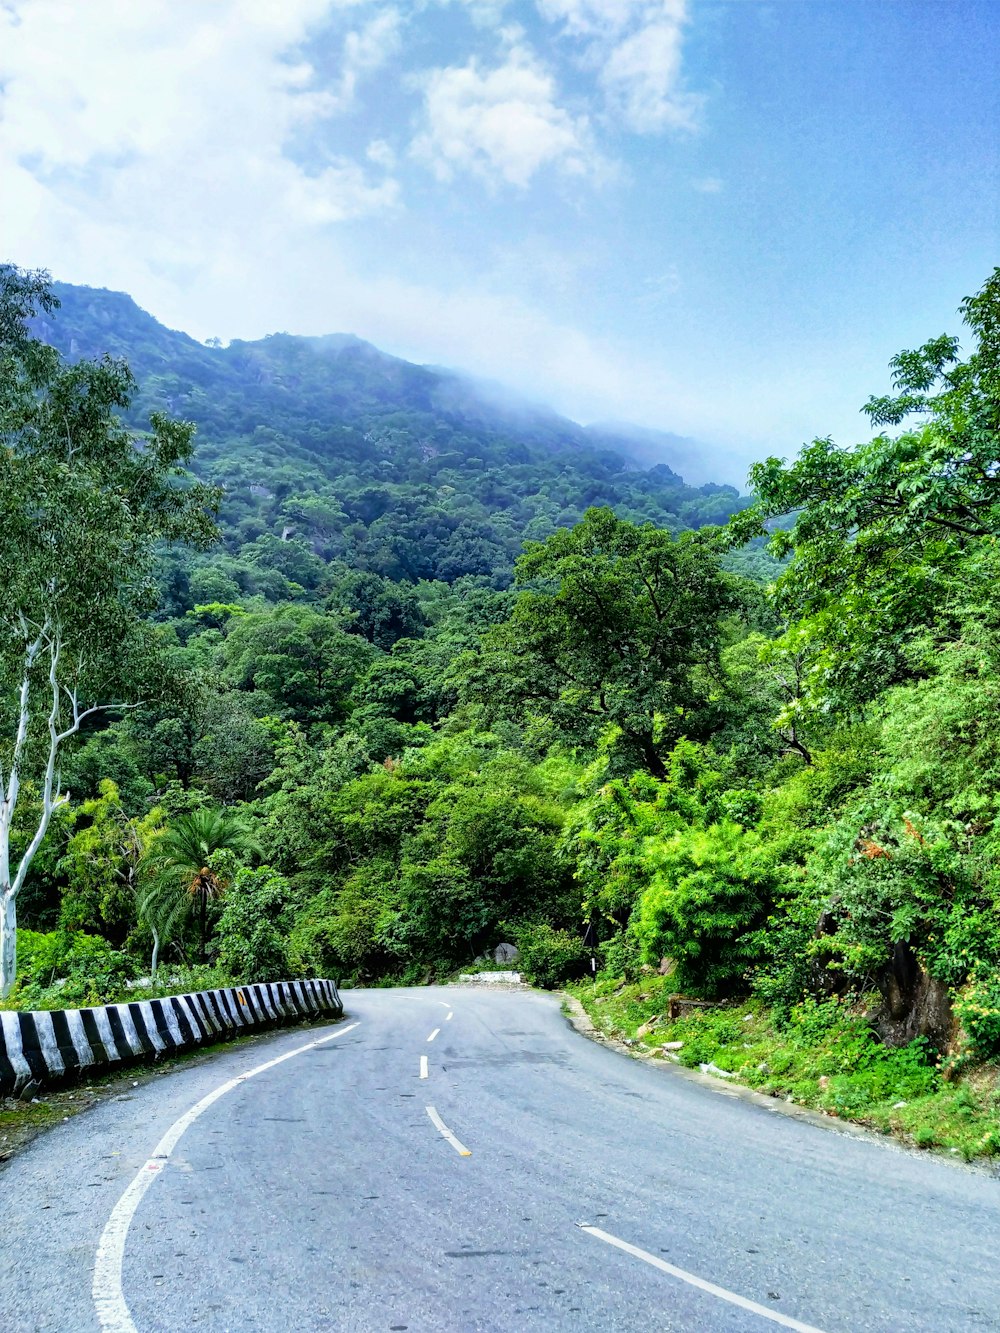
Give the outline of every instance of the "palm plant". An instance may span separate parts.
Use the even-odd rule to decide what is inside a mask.
[[[179,817],[155,840],[143,860],[141,870],[142,887],[138,905],[140,918],[150,927],[154,938],[153,970],[155,974],[159,949],[197,906],[199,918],[200,962],[206,960],[206,927],[208,902],[222,897],[228,887],[229,877],[213,860],[218,852],[228,852],[241,858],[256,850],[252,837],[239,819],[220,809],[199,809]]]

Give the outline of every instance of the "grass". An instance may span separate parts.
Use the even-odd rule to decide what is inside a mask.
[[[605,978],[567,988],[579,999],[599,1032],[639,1043],[655,1058],[672,1058],[691,1069],[710,1064],[732,1076],[730,1081],[891,1134],[916,1147],[946,1151],[967,1161],[1000,1155],[1000,1100],[997,1068],[982,1065],[958,1078],[939,1065],[921,1041],[895,1050],[879,1044],[867,1022],[863,1007],[834,1000],[805,1002],[782,1014],[751,1001],[687,1010],[671,1021],[669,979],[652,975],[633,985]],[[677,1051],[663,1052],[664,1044],[683,1042]]]

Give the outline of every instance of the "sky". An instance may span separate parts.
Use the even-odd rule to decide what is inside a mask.
[[[1000,4],[990,0],[334,0],[0,0],[0,260],[47,269],[59,280],[127,291],[161,321],[201,339],[351,332],[396,355],[490,378],[581,421],[628,421],[705,440],[704,477],[740,483],[754,458],[791,455],[817,435],[850,445],[867,435],[860,405],[888,387],[888,358],[941,332],[961,332],[957,308],[1000,261],[998,189]]]

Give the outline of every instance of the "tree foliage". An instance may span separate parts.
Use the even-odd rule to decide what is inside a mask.
[[[996,610],[1000,276],[962,306],[970,346],[944,336],[894,358],[892,391],[867,405],[878,436],[851,449],[816,440],[791,464],[771,459],[756,468],[750,509],[706,487],[694,511],[670,477],[615,473],[611,462],[486,432],[389,399],[384,364],[356,350],[317,371],[327,389],[369,395],[338,418],[313,418],[322,395],[295,339],[232,354],[185,346],[203,390],[222,363],[233,373],[219,400],[241,418],[239,437],[224,436],[222,408],[206,393],[198,408],[213,433],[199,465],[226,484],[222,547],[206,556],[159,548],[160,606],[148,613],[148,544],[197,493],[145,444],[120,476],[154,474],[147,494],[168,496],[136,543],[138,579],[96,611],[94,635],[129,625],[101,659],[82,657],[96,678],[130,660],[135,711],[81,718],[82,743],[62,769],[75,786],[25,884],[29,954],[51,976],[85,966],[111,978],[154,937],[174,968],[201,945],[231,977],[261,979],[312,972],[365,982],[421,981],[455,972],[512,938],[539,984],[560,985],[595,962],[609,976],[635,978],[661,965],[678,991],[710,1001],[750,992],[800,1027],[845,1002],[866,1048],[920,1034],[942,1047],[955,1035],[926,1021],[917,994],[952,1002],[977,1059],[1000,1053],[999,729],[1000,615]],[[45,288],[28,275],[7,303],[22,409],[59,454],[45,403],[52,372],[69,403],[90,402],[122,457],[128,433],[112,422],[114,368],[66,370],[24,332],[16,311],[45,305]],[[10,835],[17,856],[62,785],[45,789],[45,726],[25,740],[21,822]],[[256,424],[236,391],[251,363],[275,418]],[[83,676],[59,693],[60,709],[110,698]],[[732,552],[755,540],[745,564],[774,578],[769,592],[734,571]],[[141,643],[156,648],[158,691],[140,689]],[[53,493],[72,510],[85,502],[52,463]],[[28,579],[32,563],[28,488],[18,493]],[[65,522],[69,552],[106,539]],[[303,375],[295,405],[265,375]],[[115,492],[93,500],[115,543]],[[724,530],[682,527],[739,510]],[[44,687],[42,648],[27,687]],[[430,383],[402,372],[409,390],[431,393]],[[138,898],[128,889],[142,842]]]
[[[141,691],[149,676],[147,615],[157,603],[152,553],[157,540],[207,541],[213,534],[209,513],[214,497],[202,485],[185,481],[184,467],[191,455],[193,428],[157,413],[141,442],[116,416],[128,405],[136,385],[126,363],[106,358],[69,364],[29,334],[27,320],[35,310],[51,311],[56,306],[44,276],[1,265],[0,280],[0,559],[5,589],[0,621],[0,994],[7,994],[15,976],[15,901],[53,814],[68,798],[59,785],[59,762],[65,746],[87,723]],[[22,781],[33,775],[42,797],[31,836],[15,864],[10,859]]]

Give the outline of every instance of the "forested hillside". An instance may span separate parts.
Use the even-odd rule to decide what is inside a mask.
[[[450,583],[469,574],[506,587],[522,543],[576,523],[591,505],[611,505],[623,517],[676,531],[724,521],[746,503],[731,486],[688,487],[665,463],[643,466],[628,456],[630,440],[626,427],[592,430],[449,372],[402,362],[349,335],[308,338],[279,334],[257,341],[209,347],[163,327],[124,294],[55,284],[60,307],[36,320],[36,333],[72,359],[110,354],[127,358],[138,384],[127,419],[142,429],[155,411],[165,411],[197,425],[197,448],[191,464],[199,477],[222,488],[219,548],[193,561],[185,557],[172,572],[165,610],[181,613],[194,601],[225,600],[256,591],[269,600],[318,590],[332,561],[407,583],[425,579]],[[663,434],[655,444],[690,452],[695,443]]]
[[[140,388],[112,363],[62,362],[22,330],[28,307],[43,309],[34,329],[60,328],[41,280],[4,269],[4,567],[22,570],[4,607],[3,816],[21,930],[14,1003],[38,1006],[99,997],[158,966],[162,977],[333,975],[370,983],[443,977],[511,937],[533,979],[554,986],[599,971],[587,1001],[653,1041],[676,1035],[688,1064],[714,1060],[747,1081],[846,1114],[879,1114],[898,1128],[929,1105],[925,1141],[959,1142],[968,1155],[1000,1149],[992,1060],[1000,1055],[1000,881],[997,877],[1000,639],[995,592],[1000,524],[1000,269],[962,308],[964,337],[941,336],[894,359],[888,391],[866,405],[875,438],[850,450],[820,437],[792,463],[771,458],[754,469],[751,508],[727,490],[689,491],[665,472],[633,470],[539,419],[520,436],[441,403],[455,382],[346,341],[328,348],[285,337],[215,350],[166,334],[119,297]],[[120,410],[137,426],[159,403],[199,421],[198,437],[159,415],[139,452],[113,422]],[[772,587],[741,574],[732,553],[769,541]],[[98,351],[77,312],[72,355]],[[971,1129],[959,1140],[932,1118],[939,1109]],[[693,1017],[667,1021],[670,995],[690,1001]],[[209,512],[221,498],[221,542],[212,545]]]

